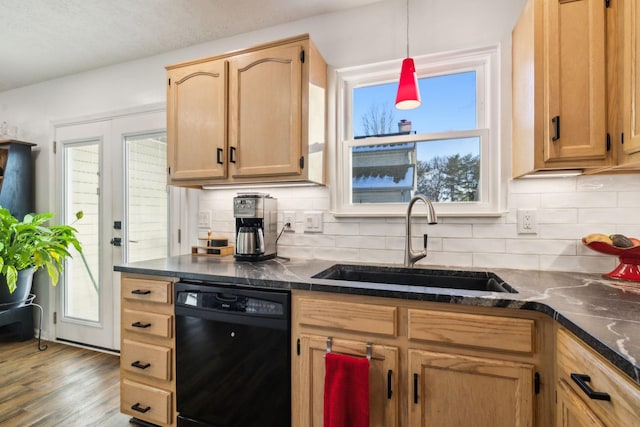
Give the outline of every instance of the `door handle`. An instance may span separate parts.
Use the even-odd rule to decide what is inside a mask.
[[[221,165],[223,164],[222,155],[223,153],[223,149],[221,148],[217,148],[217,163]]]
[[[235,164],[236,162],[235,156],[236,148],[232,146],[231,148],[230,146],[229,157],[229,162]]]
[[[115,237],[111,239],[110,243],[114,246],[118,246],[118,247],[122,246],[122,239],[118,237]]]

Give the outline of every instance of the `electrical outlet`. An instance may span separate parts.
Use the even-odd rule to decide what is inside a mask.
[[[210,228],[211,224],[211,212],[209,211],[199,211],[198,218],[198,227],[201,228]]]
[[[283,224],[285,231],[295,232],[294,225],[295,227],[295,212],[293,211],[284,211],[283,214]],[[286,225],[289,224],[288,226]]]
[[[518,234],[537,234],[537,220],[536,209],[517,209],[517,230]]]

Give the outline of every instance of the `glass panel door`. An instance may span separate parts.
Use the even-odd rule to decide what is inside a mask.
[[[100,207],[99,189],[100,185],[100,140],[95,140],[64,145],[65,181],[65,186],[67,190],[65,194],[65,223],[72,224],[78,230],[78,237],[83,249],[82,255],[71,247],[72,258],[66,263],[66,279],[64,297],[64,316],[89,322],[98,322],[100,318],[100,291],[99,287],[100,279],[100,249],[99,245],[100,239],[99,213]],[[76,221],[76,214],[79,210],[83,212],[83,217],[81,221]]]
[[[109,349],[118,349],[120,341],[120,274],[114,271],[113,265],[169,256],[169,200],[166,182],[166,117],[163,111],[117,117],[88,123],[63,125],[56,128],[56,139],[59,146],[59,172],[60,216],[66,224],[72,224],[78,231],[83,254],[75,253],[67,263],[57,291],[57,322],[54,335],[59,339]],[[83,218],[76,220],[77,211],[83,211]]]
[[[133,262],[164,257],[168,256],[168,195],[166,181],[166,163],[167,155],[166,132],[156,132],[136,135],[125,136],[126,156],[126,179],[125,190],[127,194],[126,217],[128,239],[127,262]]]

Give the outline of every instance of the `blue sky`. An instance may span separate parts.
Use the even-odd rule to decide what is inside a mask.
[[[362,118],[373,107],[380,109],[393,111],[393,122],[397,124],[402,118],[412,122],[412,130],[418,133],[427,133],[476,128],[476,95],[475,72],[467,72],[419,79],[422,106],[413,110],[397,110],[394,106],[397,88],[397,82],[381,85],[356,88],[353,95],[353,116],[354,135],[363,135]],[[460,140],[452,140],[419,144],[418,155],[421,161],[434,156],[447,156],[457,153],[479,153],[479,143],[476,137]],[[392,131],[397,131],[395,124]]]

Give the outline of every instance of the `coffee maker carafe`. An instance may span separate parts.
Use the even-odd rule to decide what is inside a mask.
[[[276,254],[277,220],[277,200],[267,194],[259,193],[238,193],[234,199],[234,209],[236,240],[234,257],[239,260],[254,261],[259,261],[274,258]]]

